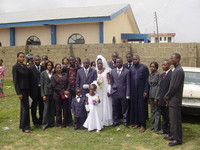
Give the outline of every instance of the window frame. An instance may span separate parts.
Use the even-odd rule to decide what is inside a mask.
[[[73,33],[75,34],[70,35],[67,41],[67,44],[81,44],[85,44],[85,39],[82,35],[78,33]],[[76,40],[79,40],[77,39],[82,40],[84,41],[81,43],[82,42],[78,43],[79,42],[76,43]],[[75,43],[70,43],[70,40],[71,38]],[[76,36],[76,39],[72,39],[73,35],[74,36]],[[79,38],[77,38],[77,35],[82,36]]]
[[[41,45],[41,41],[40,38],[36,37],[38,36],[33,35],[29,37],[28,37],[26,41],[26,46],[34,46]],[[39,39],[39,44],[28,44],[28,40],[32,38],[33,36],[33,38],[37,38],[38,41]],[[33,43],[38,43],[36,41]]]

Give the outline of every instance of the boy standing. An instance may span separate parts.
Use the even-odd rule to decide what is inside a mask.
[[[85,96],[84,98],[81,94],[81,90],[80,89],[76,89],[75,91],[76,95],[76,97],[72,99],[72,111],[74,115],[74,130],[80,129],[84,129],[83,125],[86,119],[87,115],[87,113],[85,107]]]

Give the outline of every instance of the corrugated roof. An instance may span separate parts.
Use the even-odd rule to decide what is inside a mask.
[[[116,5],[99,6],[83,7],[76,7],[52,9],[36,11],[18,12],[14,12],[10,13],[0,14],[0,24],[7,24],[18,23],[27,22],[44,21],[51,20],[70,19],[87,18],[106,17],[110,17],[110,19],[111,19],[118,15],[127,9],[131,7],[130,6],[129,4],[118,4]]]

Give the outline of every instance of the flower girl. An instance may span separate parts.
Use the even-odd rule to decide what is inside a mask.
[[[89,92],[90,93],[86,94],[86,110],[89,111],[88,117],[87,118],[83,126],[89,130],[87,131],[91,131],[96,130],[96,132],[98,132],[103,128],[100,118],[98,109],[98,105],[100,102],[99,96],[96,94],[96,90],[97,86],[95,84],[91,84],[93,85],[90,85]]]

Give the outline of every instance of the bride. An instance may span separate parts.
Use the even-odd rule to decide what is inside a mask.
[[[113,124],[112,107],[112,100],[109,93],[110,91],[110,80],[109,78],[111,69],[108,64],[106,60],[102,55],[98,55],[96,61],[97,79],[98,86],[97,89],[97,94],[99,95],[101,102],[99,105],[99,107],[100,117],[104,126],[111,126]]]

